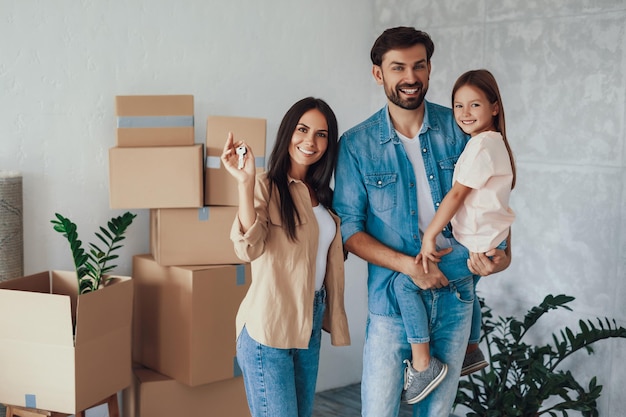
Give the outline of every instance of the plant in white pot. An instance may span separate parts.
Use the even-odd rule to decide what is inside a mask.
[[[114,217],[107,222],[108,229],[100,226],[100,233],[95,233],[96,237],[106,246],[100,246],[89,242],[89,252],[82,248],[82,240],[79,240],[77,226],[71,220],[55,212],[56,219],[51,220],[55,231],[59,232],[68,240],[72,254],[78,281],[78,294],[84,294],[98,289],[104,286],[110,278],[106,276],[117,266],[108,263],[120,257],[113,253],[123,246],[119,243],[125,239],[124,234],[137,215],[126,211],[123,215]]]

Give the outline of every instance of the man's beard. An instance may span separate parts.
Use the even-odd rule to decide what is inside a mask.
[[[427,91],[421,83],[417,83],[411,86],[407,85],[398,86],[392,90],[385,88],[385,92],[389,100],[393,103],[401,108],[408,110],[413,110],[419,108],[422,104],[426,95]],[[402,88],[419,88],[419,95],[407,100],[408,99],[401,99],[399,91]]]

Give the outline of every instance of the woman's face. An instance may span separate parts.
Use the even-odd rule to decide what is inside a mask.
[[[290,175],[298,179],[304,179],[304,175],[309,167],[321,159],[325,152],[328,146],[328,125],[325,116],[317,109],[311,109],[303,114],[298,123],[293,134],[289,148],[289,153],[291,161],[291,168]]]

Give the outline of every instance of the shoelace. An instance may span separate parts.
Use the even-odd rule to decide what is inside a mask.
[[[405,376],[404,381],[405,379],[404,390],[405,390],[409,387],[413,379],[413,375],[410,371],[410,368],[408,367],[412,366],[409,362],[405,360],[405,364],[407,365],[405,368]]]

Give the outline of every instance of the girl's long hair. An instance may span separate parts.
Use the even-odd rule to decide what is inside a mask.
[[[292,241],[296,241],[296,217],[300,222],[300,215],[296,208],[289,190],[288,174],[291,167],[291,161],[289,153],[289,149],[292,138],[298,123],[303,114],[312,109],[318,109],[324,116],[328,125],[328,146],[323,156],[314,164],[308,168],[305,181],[314,191],[320,203],[329,210],[332,204],[333,191],[330,187],[330,183],[336,163],[338,150],[338,127],[335,114],[327,103],[321,99],[312,97],[307,97],[295,103],[287,112],[283,118],[279,127],[275,144],[269,158],[268,165],[268,176],[271,194],[275,188],[279,195],[281,219],[289,237]]]
[[[466,72],[459,77],[454,85],[452,92],[452,104],[454,107],[454,97],[457,90],[463,86],[469,85],[479,89],[484,93],[491,104],[497,103],[499,108],[499,112],[494,118],[494,125],[497,131],[501,134],[509,156],[513,175],[512,184],[513,189],[516,182],[516,169],[513,154],[506,135],[505,120],[505,114],[500,92],[494,76],[487,69],[479,69]]]

